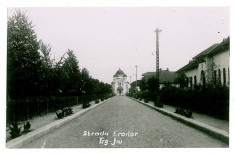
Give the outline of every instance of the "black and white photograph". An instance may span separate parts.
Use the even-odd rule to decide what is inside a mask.
[[[51,7],[12,7],[7,7],[6,25],[6,76],[5,145],[5,149],[18,149],[97,148],[216,148],[230,149],[230,141],[229,137],[231,116],[230,81],[230,6],[189,7],[185,6],[121,7]]]

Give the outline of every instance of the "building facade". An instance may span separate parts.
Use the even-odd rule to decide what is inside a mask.
[[[215,84],[220,84],[225,86],[229,86],[230,78],[229,62],[230,60],[230,39],[229,37],[225,39],[220,43],[214,44],[194,57],[192,59],[189,63],[181,68],[176,72],[181,73],[185,73],[186,77],[187,75],[188,87],[195,87],[195,85],[204,86],[205,86],[210,83]]]
[[[127,80],[127,75],[120,69],[114,74],[112,84],[111,82],[112,86],[113,92],[115,95],[126,95],[129,91],[130,85],[128,81]]]

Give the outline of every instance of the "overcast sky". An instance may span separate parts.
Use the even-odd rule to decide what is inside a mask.
[[[138,79],[141,79],[141,74],[151,71],[155,71],[156,67],[156,34],[154,30],[159,27],[162,31],[159,35],[160,63],[160,68],[164,69],[169,68],[170,71],[176,71],[186,64],[197,54],[215,43],[219,43],[224,38],[229,37],[229,8],[223,7],[185,7],[181,8],[167,7],[148,7],[130,8],[126,7],[120,8],[112,8],[92,7],[90,8],[21,8],[32,21],[39,40],[40,38],[43,42],[52,45],[52,57],[58,59],[69,49],[74,51],[78,59],[80,68],[86,67],[89,71],[92,77],[107,83],[111,83],[115,73],[120,67],[128,76],[132,76],[132,81],[135,80],[136,71],[134,66],[138,64]],[[9,8],[8,13],[9,17],[16,10]]]

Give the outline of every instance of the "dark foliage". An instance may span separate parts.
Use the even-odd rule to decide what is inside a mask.
[[[192,118],[192,110],[179,108],[177,107],[175,111],[175,113],[185,116],[188,118]]]
[[[98,98],[96,101],[95,99],[95,103],[98,104],[99,102]]]
[[[9,126],[10,134],[12,138],[16,138],[16,137],[20,136],[21,130],[21,126],[20,128],[18,122],[13,122],[11,126]]]
[[[52,112],[56,112],[56,111],[64,108],[69,106],[70,107],[76,105],[83,104],[83,102],[89,102],[93,100],[95,100],[101,97],[109,97],[112,95],[110,94],[106,94],[102,95],[94,95],[74,96],[67,96],[53,97],[55,96],[47,97],[37,97],[22,99],[9,99],[8,101],[7,114],[7,123],[9,123],[12,121],[23,121],[33,117],[43,115]]]
[[[64,112],[62,110],[58,110],[57,109],[56,114],[59,120],[60,119],[64,117]]]
[[[229,89],[228,87],[216,86],[208,86],[208,87],[201,90],[182,89],[174,87],[170,87],[164,88],[161,91],[161,101],[165,103],[166,104],[172,105],[177,107],[195,111],[198,112],[206,114],[211,115],[220,119],[228,119],[229,117]]]
[[[8,19],[7,40],[7,122],[23,120],[26,120],[32,117],[44,114],[50,112],[54,112],[67,106],[81,104],[85,101],[88,102],[95,99],[109,95],[112,93],[112,89],[111,85],[100,81],[91,77],[88,70],[84,67],[81,71],[79,67],[79,62],[73,50],[69,50],[62,56],[58,62],[50,58],[50,54],[52,49],[50,45],[38,40],[32,23],[24,13],[18,10],[15,14]]]
[[[146,103],[150,102],[146,99],[144,99],[144,102]]]
[[[88,102],[83,102],[83,104],[82,108],[85,108],[83,109],[90,107],[92,105]]]
[[[220,84],[209,84],[205,87],[198,86],[194,86],[194,88],[186,88],[187,83],[186,85],[185,75],[183,74],[179,74],[177,81],[181,86],[179,88],[171,86],[170,85],[166,83],[162,89],[161,88],[159,94],[160,96],[159,103],[156,102],[156,98],[157,94],[154,88],[155,83],[154,79],[149,80],[146,84],[147,90],[139,92],[138,94],[132,95],[134,98],[138,98],[141,97],[141,98],[150,100],[154,102],[155,102],[155,106],[162,107],[163,103],[184,109],[186,113],[184,115],[188,117],[192,117],[192,111],[193,111],[213,116],[220,119],[229,119],[229,87],[223,86]]]
[[[28,132],[31,126],[30,122],[28,120],[24,125],[24,132]]]

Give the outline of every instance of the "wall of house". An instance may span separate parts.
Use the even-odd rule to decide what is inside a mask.
[[[225,69],[225,80],[227,85],[229,85],[230,78],[229,75],[229,70],[230,52],[231,51],[227,50],[226,51],[218,53],[219,54],[214,55],[211,57],[206,57],[204,58],[205,62],[199,64],[198,67],[191,70],[185,72],[185,73],[188,78],[192,77],[192,85],[194,85],[195,81],[194,75],[195,76],[196,74],[197,85],[200,84],[202,85],[201,71],[203,70],[205,74],[206,78],[206,83],[208,83],[212,78],[212,73],[215,73],[213,72],[208,70],[212,70],[212,65],[214,62],[213,68],[216,72],[216,77],[218,81],[219,77],[219,71],[220,69],[220,75],[221,73],[220,80],[223,85],[224,80],[223,77],[224,77],[223,73],[223,69]],[[190,87],[190,84],[189,85]]]
[[[197,78],[198,76],[198,68],[194,68],[194,69],[189,70],[185,72],[185,74],[188,78],[189,80],[191,76],[192,78],[192,84],[193,86],[195,81],[194,78],[195,74]],[[188,79],[189,83],[188,81],[188,86],[192,86],[190,84],[190,82]],[[197,82],[197,84],[199,80],[197,79],[196,78]]]
[[[229,83],[229,65],[230,57],[229,53],[230,54],[229,50],[227,50],[223,52],[217,54],[212,57],[212,62],[215,64],[214,71],[215,69],[218,77],[219,71],[220,69],[221,73],[221,77],[220,79],[222,84],[224,80],[223,77],[224,77],[223,73],[223,69],[225,69],[225,75],[226,73],[225,77],[227,86]]]

